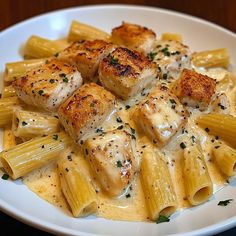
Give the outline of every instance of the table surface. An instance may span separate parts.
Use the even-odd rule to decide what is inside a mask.
[[[125,0],[123,1],[116,1],[116,3],[123,4],[131,4],[160,7],[185,13],[199,17],[215,23],[224,27],[236,33],[236,22],[235,18],[236,8],[236,1],[234,0],[192,0],[191,1],[187,0]],[[92,0],[39,0],[35,1],[29,0],[0,0],[0,31],[10,26],[23,20],[42,13],[48,12],[53,10],[76,6],[106,3],[115,3],[111,0],[100,1]],[[0,212],[0,217],[1,235],[11,235],[16,233],[26,235],[35,235],[46,236],[51,234],[40,231],[24,224]],[[235,228],[220,234],[225,236],[236,235],[236,228]]]

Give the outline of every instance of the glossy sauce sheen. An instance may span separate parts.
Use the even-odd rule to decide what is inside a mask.
[[[184,142],[188,144],[192,143],[192,136],[201,144],[210,176],[214,185],[214,193],[222,188],[226,183],[226,176],[220,173],[217,167],[211,159],[211,149],[217,144],[218,140],[208,135],[205,131],[201,129],[195,124],[194,120],[201,112],[196,109],[189,109],[190,115],[184,129],[180,129],[167,145],[162,148],[163,153],[170,171],[178,203],[178,210],[185,208],[190,206],[185,194],[182,173],[182,164],[183,149],[180,148],[180,143]],[[145,200],[140,181],[139,173],[136,174],[134,179],[130,185],[120,197],[114,199],[110,198],[100,190],[95,177],[93,177],[89,166],[83,154],[78,150],[70,155],[69,162],[75,165],[91,179],[95,186],[99,203],[97,216],[117,220],[144,221],[148,221],[148,210],[146,206]],[[35,171],[24,177],[24,183],[33,191],[41,197],[51,203],[62,208],[69,214],[68,206],[61,192],[59,180],[57,173],[56,164],[52,164]],[[149,93],[149,88],[142,92],[142,95],[138,95],[126,103],[119,101],[115,109],[103,124],[102,128],[105,132],[116,128],[122,123],[117,123],[117,117],[120,117],[123,123],[129,123],[131,127],[136,130],[136,136],[137,144],[140,156],[145,152],[145,147],[149,146],[154,148],[153,144],[135,125],[132,119],[132,115],[136,105]],[[230,102],[231,108],[231,114],[235,115],[235,89],[226,87],[219,85],[217,90],[227,90],[227,96]],[[222,69],[218,70],[214,69],[207,74],[219,81],[225,76],[219,77],[219,72],[223,75],[229,72]],[[157,81],[158,84],[164,81]],[[170,85],[166,82],[166,86]]]

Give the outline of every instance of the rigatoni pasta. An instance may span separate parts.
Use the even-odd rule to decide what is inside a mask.
[[[213,185],[211,180],[205,163],[203,154],[198,145],[188,146],[184,151],[183,170],[183,172],[185,189],[189,202],[193,205],[198,205],[204,202],[209,199],[213,192]]]
[[[141,180],[146,202],[150,213],[150,220],[157,220],[160,215],[168,216],[172,214],[177,208],[177,202],[173,186],[169,172],[165,162],[158,151],[153,150],[149,150],[144,153],[142,157],[141,170]]]
[[[82,173],[74,166],[70,165],[61,158],[57,164],[60,180],[62,191],[71,209],[72,213],[74,217],[81,217],[86,216],[90,214],[96,213],[97,209],[97,199],[96,195],[95,190],[90,182],[83,173]],[[65,154],[63,152],[62,156]]]
[[[13,118],[12,129],[15,135],[15,136],[23,138],[30,138],[43,135],[47,135],[53,133],[55,133],[59,131],[59,121],[57,117],[50,115],[43,114],[38,112],[34,112],[20,109],[15,109],[13,116]]]
[[[10,86],[5,86],[3,90],[2,97],[3,98],[16,96],[16,92],[12,85],[8,85]]]
[[[208,114],[200,116],[197,118],[196,123],[201,127],[207,132],[212,135],[214,135],[220,138],[221,138],[236,148],[236,117],[229,115],[224,114],[212,113],[213,114]]]
[[[46,165],[52,161],[57,159],[59,153],[63,150],[69,145],[71,141],[69,137],[63,132],[59,133],[52,134],[45,137],[39,137],[28,141],[18,145],[12,148],[5,150],[0,153],[0,159],[4,168],[9,175],[14,179],[21,177],[34,170]]]
[[[109,41],[110,37],[110,35],[105,32],[90,25],[85,24],[77,21],[72,21],[69,32],[68,36],[68,40],[73,42],[77,41],[88,40],[100,39],[102,40]]]
[[[232,176],[236,175],[236,150],[232,148],[224,143],[222,143],[218,145],[216,144],[213,149],[214,160],[216,161],[218,167],[224,174],[228,176]]]

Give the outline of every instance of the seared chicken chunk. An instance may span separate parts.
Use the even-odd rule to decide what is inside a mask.
[[[152,62],[146,57],[140,53],[136,51],[132,51],[126,48],[118,47],[113,52],[103,59],[99,66],[99,79],[101,83],[104,87],[112,92],[119,97],[125,100],[131,97],[140,91],[152,82],[157,75],[157,71],[156,64]]]
[[[67,62],[76,64],[77,67],[81,74],[83,79],[85,80],[92,81],[96,82],[98,78],[97,79],[97,74],[98,66],[101,60],[106,56],[114,49],[114,45],[110,43],[108,43],[102,40],[94,40],[92,41],[76,42],[74,43],[63,51],[59,53],[58,58],[61,60],[67,61]]]
[[[26,74],[25,76],[17,78],[13,83],[13,85],[19,98],[23,100],[25,103],[48,110],[56,110],[58,106],[68,98],[76,89],[80,87],[82,83],[82,79],[80,74],[75,66],[69,64],[55,59],[52,60],[48,61],[43,65],[33,69]]]
[[[200,74],[194,71],[186,69],[184,69],[180,76],[179,80],[177,81],[176,85],[173,89],[173,90],[176,95],[180,100],[182,104],[190,106],[195,108],[199,108],[201,110],[205,110],[208,106],[215,91],[216,85],[216,81],[213,79],[205,75]]]
[[[121,26],[112,29],[112,41],[116,44],[118,45],[127,47],[131,49],[134,49],[141,52],[145,54],[149,53],[151,51],[156,38],[156,33],[151,30],[145,27],[143,27],[139,25],[123,22]]]
[[[156,45],[152,51],[148,54],[149,58],[153,60],[157,65],[163,79],[171,78],[176,79],[178,78],[181,72],[184,68],[190,68],[191,66],[191,54],[189,48],[181,43],[177,41],[171,40],[160,40],[162,41],[157,41]]]
[[[67,131],[75,142],[80,142],[81,138],[89,134],[95,130],[95,128],[102,124],[102,123],[111,112],[114,108],[115,104],[115,98],[110,92],[106,90],[102,87],[94,83],[88,83],[90,84],[85,84],[79,89],[59,107],[58,114],[61,122]]]
[[[177,97],[173,94],[168,91],[166,87],[162,87],[160,88],[155,88],[148,96],[136,109],[134,113],[134,117],[135,122],[144,132],[148,137],[152,139],[153,143],[160,147],[164,146],[171,138],[186,122],[186,117],[187,113],[180,102],[179,102]]]
[[[100,135],[96,137],[87,139],[84,144],[85,154],[87,156],[93,170],[103,190],[104,190],[111,195],[115,196],[119,195],[123,192],[134,177],[134,173],[138,170],[139,164],[139,158],[137,154],[135,140],[130,133],[124,130],[114,130]]]

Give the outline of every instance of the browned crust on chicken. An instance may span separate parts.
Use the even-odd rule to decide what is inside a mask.
[[[68,62],[76,64],[76,65],[81,73],[83,78],[90,81],[94,81],[97,79],[93,77],[97,76],[96,75],[99,63],[105,56],[114,49],[114,45],[111,43],[106,42],[102,40],[94,40],[92,41],[75,42],[70,45],[70,46],[60,53],[59,52],[58,58],[62,60],[68,61]]]
[[[111,53],[105,58],[101,61],[99,68],[99,78],[103,86],[114,93],[118,96],[124,99],[131,97],[135,93],[139,91],[150,82],[150,79],[145,78],[145,73],[148,72],[148,77],[153,76],[151,77],[155,78],[157,71],[156,64],[150,60],[142,54],[134,50],[130,50],[126,48],[118,47]],[[141,86],[140,82],[143,82]],[[140,88],[138,87],[140,84]]]
[[[182,103],[187,103],[187,105],[190,105],[187,100],[188,98],[196,102],[201,109],[202,106],[202,109],[208,106],[211,100],[212,95],[215,93],[216,84],[215,80],[205,75],[203,75],[192,70],[184,69],[181,74],[180,79],[177,85],[176,89],[176,93],[177,97],[181,100]]]
[[[140,25],[123,22],[122,21],[122,25],[112,29],[112,41],[117,44],[125,46],[132,49],[135,49],[142,52],[147,53],[149,52],[156,38],[156,33],[146,27],[140,26]]]
[[[115,104],[115,97],[108,91],[107,91],[102,87],[94,83],[88,83],[90,84],[85,84],[79,89],[64,103],[60,106],[58,112],[60,120],[65,128],[69,133],[76,143],[85,135],[100,125],[113,109]]]
[[[32,105],[43,108],[47,110],[56,109],[60,104],[62,102],[73,93],[75,89],[79,87],[82,83],[82,79],[79,72],[75,66],[62,61],[55,59],[51,59],[53,60],[48,61],[43,65],[39,67],[28,72],[25,76],[19,77],[13,82],[13,86],[16,90],[17,95],[27,104]]]

